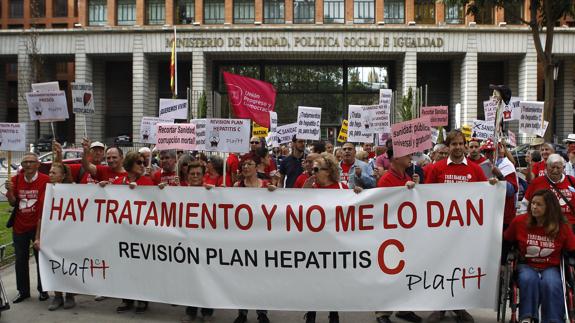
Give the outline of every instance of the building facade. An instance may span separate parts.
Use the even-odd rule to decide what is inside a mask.
[[[276,106],[280,124],[294,122],[298,105],[322,107],[322,137],[333,141],[349,104],[371,104],[377,101],[379,89],[392,88],[398,101],[412,89],[417,99],[431,105],[449,105],[451,128],[483,117],[483,102],[489,98],[489,83],[508,84],[515,95],[525,100],[543,100],[543,83],[531,32],[517,17],[529,20],[528,2],[506,12],[502,9],[484,8],[478,17],[465,15],[465,8],[447,5],[433,0],[31,0],[1,0],[0,31],[0,121],[28,122],[29,117],[24,94],[34,82],[59,80],[61,89],[69,88],[71,82],[93,82],[97,114],[86,119],[72,115],[69,121],[56,123],[59,138],[69,141],[79,141],[86,127],[91,138],[109,141],[120,134],[138,137],[141,117],[157,115],[159,98],[171,97],[169,67],[173,27],[177,25],[178,77],[178,98],[190,97],[191,117],[201,115],[197,100],[203,92],[208,101],[207,116],[231,117],[221,72],[225,70],[272,82],[278,91]],[[566,18],[557,26],[554,47],[557,58],[555,133],[560,140],[572,133],[575,93],[575,31],[572,18]],[[50,133],[47,126],[29,122],[28,135],[31,143],[40,135]]]

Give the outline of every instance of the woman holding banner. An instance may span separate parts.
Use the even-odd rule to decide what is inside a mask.
[[[538,190],[533,194],[528,207],[527,214],[518,216],[513,220],[504,234],[504,238],[507,243],[515,243],[519,250],[518,281],[520,291],[519,318],[521,323],[548,322],[564,322],[565,311],[563,285],[560,270],[560,262],[563,251],[575,251],[575,236],[562,213],[560,204],[554,193],[549,190]],[[540,305],[542,318],[539,319]]]
[[[218,187],[224,186],[223,178],[223,159],[218,156],[212,155],[207,158],[206,169],[206,173],[203,178],[204,186]],[[229,176],[226,176],[225,186],[229,187],[232,186],[231,180]]]
[[[245,187],[262,188],[266,188],[271,185],[269,180],[260,178],[258,169],[265,168],[264,160],[257,155],[252,153],[248,153],[242,157],[242,160],[240,164],[241,172],[241,179],[233,185],[236,187]]]
[[[188,186],[188,182],[187,181],[188,175],[189,165],[193,160],[192,156],[188,153],[183,153],[179,158],[177,164],[178,162],[178,174],[179,182],[180,186]]]

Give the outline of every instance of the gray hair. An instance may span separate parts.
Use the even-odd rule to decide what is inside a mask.
[[[439,143],[440,144],[436,144],[433,148],[433,152],[436,152],[447,147],[445,144]]]
[[[143,147],[138,150],[138,151],[140,154],[147,153],[151,153],[151,152],[150,148],[146,147]]]
[[[169,158],[177,159],[177,155],[176,150],[170,149],[172,150],[164,150],[160,151],[160,155],[168,155]]]
[[[27,156],[32,156],[37,160],[39,160],[39,155],[33,152],[26,152],[24,153],[22,158],[26,157]]]
[[[547,166],[551,166],[552,164],[560,162],[563,166],[565,163],[565,159],[564,161],[563,157],[558,154],[550,154],[548,158],[546,164]]]

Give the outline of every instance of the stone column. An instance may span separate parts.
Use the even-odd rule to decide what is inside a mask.
[[[76,41],[75,68],[75,82],[85,82],[89,83],[93,82],[92,73],[93,69],[92,65],[92,61],[85,52],[85,40],[83,36],[77,36]],[[76,143],[81,143],[82,138],[85,136],[85,131],[86,129],[88,138],[95,140],[102,140],[94,137],[93,129],[102,126],[101,124],[96,124],[93,115],[79,115],[75,115],[75,123]],[[91,99],[95,102],[95,96]],[[97,112],[100,109],[96,109]]]
[[[559,140],[563,140],[570,134],[574,132],[573,123],[574,103],[575,97],[575,84],[574,86],[575,78],[574,74],[575,72],[575,59],[569,58],[564,60],[562,64],[560,64],[559,77],[557,82],[556,80],[556,88],[557,98],[555,104],[555,133],[558,137]]]
[[[518,82],[518,95],[524,100],[532,101],[536,101],[537,99],[537,55],[533,39],[532,37],[527,37],[527,49],[526,53],[523,57],[519,63]]]
[[[417,86],[417,52],[412,50],[408,50],[405,54],[403,62],[402,85],[402,95],[407,95],[410,87],[411,87],[415,97],[415,93]]]
[[[451,87],[451,100],[449,110],[449,114],[448,112],[451,128],[454,130],[460,120],[456,119],[458,113],[456,110],[456,105],[461,102],[461,72],[462,60],[458,59],[451,62],[451,78],[452,82]]]
[[[89,58],[89,63],[91,60],[92,70],[93,91],[95,108],[95,115],[91,117],[88,123],[89,126],[88,131],[91,138],[104,142],[106,138],[104,138],[106,125],[105,120],[106,104],[105,106],[106,99],[105,66],[105,62],[102,61],[95,58]]]
[[[37,137],[36,128],[36,122],[30,120],[29,112],[25,96],[26,93],[31,91],[31,79],[32,79],[29,56],[27,52],[26,46],[28,38],[26,37],[21,37],[19,44],[17,63],[18,62],[17,74],[18,76],[18,122],[26,124],[27,135],[26,140],[27,145],[35,142]]]
[[[468,38],[468,50],[463,59],[461,66],[461,101],[462,109],[461,113],[462,119],[461,125],[467,124],[471,126],[473,120],[477,118],[477,79],[478,75],[477,71],[478,67],[477,42],[476,37],[470,34]]]
[[[203,52],[199,51],[194,51],[192,54],[192,93],[192,97],[194,98],[191,103],[191,113],[194,117],[198,116],[198,112],[197,99],[200,96],[193,95],[194,92],[199,94],[203,91],[206,91],[206,95],[209,99],[210,95],[207,90],[206,85],[205,75],[207,75],[206,70],[206,60]]]
[[[143,52],[143,42],[142,35],[136,35],[134,39],[133,54],[133,75],[132,98],[133,102],[132,113],[132,137],[135,138],[139,136],[141,120],[144,115],[146,109],[145,107],[147,99],[147,92],[148,86],[147,82],[148,70],[148,61]]]
[[[148,60],[148,77],[147,82],[148,86],[147,91],[147,103],[145,107],[144,114],[146,116],[154,116],[158,115],[159,98],[158,95],[158,62],[156,61]]]

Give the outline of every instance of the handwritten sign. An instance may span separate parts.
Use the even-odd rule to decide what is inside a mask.
[[[385,105],[389,107],[391,106],[392,99],[392,95],[393,93],[391,89],[380,89],[379,104],[380,105]]]
[[[65,120],[69,118],[66,96],[64,91],[55,91],[51,92],[32,92],[26,93],[26,98],[29,110],[31,120],[36,121],[47,122]]]
[[[293,138],[293,136],[295,136],[297,132],[297,123],[293,123],[284,125],[277,127],[277,137],[279,144],[282,144],[291,142]]]
[[[196,150],[195,124],[160,124],[162,123],[156,125],[156,139],[157,137],[156,148],[159,150],[182,149],[183,150]]]
[[[392,125],[392,140],[394,156],[399,157],[405,156],[413,153],[422,152],[428,149],[432,148],[430,120],[429,116],[423,117],[403,122]]]
[[[348,141],[353,142],[363,142],[372,143],[374,139],[373,138],[373,133],[369,129],[370,123],[369,116],[361,105],[349,105],[348,122]]]
[[[436,128],[432,127],[431,130],[432,138],[432,142],[434,143],[438,143],[438,141],[440,133],[438,128]],[[445,139],[447,134],[446,135],[446,131],[443,127],[442,130],[442,138]]]
[[[519,131],[526,134],[539,134],[544,127],[543,117],[544,107],[544,102],[538,102],[524,101],[520,103],[520,109],[521,111],[519,123]]]
[[[484,120],[494,122],[496,118],[497,102],[496,100],[489,100],[483,102],[484,110]]]
[[[51,82],[35,83],[31,84],[32,90],[34,92],[53,92],[60,91],[59,85],[59,81],[53,81]]]
[[[348,137],[348,120],[343,120],[342,123],[339,134],[338,135],[337,141],[343,143],[347,141]]]
[[[160,123],[169,124],[174,122],[174,120],[165,118],[149,117],[143,117],[141,121],[140,130],[140,141],[138,142],[144,143],[155,144],[157,140],[156,139],[156,124]]]
[[[0,150],[5,151],[26,151],[26,127],[24,123],[0,123]]]
[[[159,99],[159,117],[172,119],[177,120],[187,120],[188,116],[188,101],[184,99]]]
[[[473,122],[471,138],[474,138],[479,139],[483,141],[488,139],[493,138],[495,131],[495,126],[493,121],[475,120]]]
[[[363,108],[362,117],[367,120],[366,126],[366,130],[372,133],[390,133],[391,129],[390,110],[389,105],[381,104],[379,105],[366,105],[362,106]]]
[[[319,140],[320,138],[321,112],[321,108],[298,106],[298,114],[297,123],[298,127],[296,137],[297,139],[312,140]]]
[[[422,117],[425,116],[429,116],[431,121],[431,126],[433,127],[448,126],[448,106],[429,106],[427,107],[421,107],[420,112]]]
[[[94,114],[95,110],[93,96],[93,87],[92,83],[76,83],[72,82],[71,86],[73,109],[74,114]]]
[[[269,131],[272,132],[277,132],[277,126],[278,120],[277,113],[278,112],[272,111],[269,112],[270,118],[270,124]]]
[[[511,97],[509,104],[503,106],[503,121],[521,120],[520,119],[521,112],[520,105],[520,98],[518,97]]]
[[[189,122],[196,125],[196,150],[201,151],[205,150],[206,134],[206,119],[193,119]]]
[[[250,128],[250,120],[244,119],[206,119],[206,137],[205,150],[210,151],[244,153],[249,152]]]

